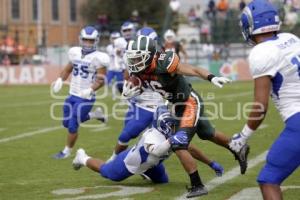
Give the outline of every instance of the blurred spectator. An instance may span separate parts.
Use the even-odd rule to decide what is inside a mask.
[[[193,7],[191,7],[188,13],[188,17],[189,23],[191,26],[195,26],[196,18],[197,18],[195,10]]]
[[[204,20],[201,24],[200,30],[200,34],[201,42],[205,43],[210,42],[211,38],[211,25],[209,20]]]
[[[208,4],[208,10],[206,11],[208,19],[212,19],[215,18],[216,14],[215,0],[214,2],[214,0],[210,0]]]
[[[138,10],[134,9],[136,10],[133,10],[131,14],[130,21],[134,24],[135,30],[139,29],[139,28],[141,24],[141,18],[140,18]]]
[[[179,57],[180,58],[181,53],[183,56],[183,60],[180,62],[187,63],[188,58],[187,53],[183,45],[183,44],[178,41],[177,41],[175,32],[173,30],[169,29],[164,34],[164,39],[163,50],[166,51],[172,51],[176,53]]]
[[[174,13],[177,13],[180,7],[180,3],[179,0],[171,0],[169,4],[169,5],[171,9]]]
[[[212,60],[214,51],[214,45],[211,43],[204,43],[202,46],[202,51],[203,51],[205,56],[210,60]]]
[[[5,66],[7,66],[11,65],[11,61],[8,55],[7,54],[5,55],[4,56],[2,60],[2,63],[1,64]]]
[[[242,12],[246,5],[245,1],[243,0],[241,0],[239,4],[239,10]]]
[[[196,19],[197,23],[200,24],[201,20],[202,20],[204,11],[203,10],[201,6],[199,5],[201,4],[197,4],[196,7],[195,11]]]
[[[217,4],[217,9],[219,13],[220,18],[225,19],[226,17],[229,6],[228,4],[228,0],[219,0]]]
[[[108,17],[106,14],[99,14],[97,19],[97,23],[96,28],[99,32],[103,32],[108,31],[109,26],[109,22]]]

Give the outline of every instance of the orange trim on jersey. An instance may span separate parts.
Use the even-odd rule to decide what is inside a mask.
[[[146,71],[146,73],[150,73],[154,71],[156,69],[157,63],[157,55],[154,55],[154,56],[150,65],[150,66]]]
[[[194,127],[195,121],[197,117],[197,110],[198,106],[197,102],[195,98],[190,96],[186,102],[185,103],[185,109],[182,116],[180,123],[180,127],[183,128],[185,128]]]
[[[168,72],[171,73],[175,72],[179,63],[179,59],[178,55],[174,53],[174,55],[173,59],[167,69]]]

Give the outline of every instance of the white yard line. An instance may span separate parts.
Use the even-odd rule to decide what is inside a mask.
[[[209,191],[210,191],[219,186],[235,178],[240,175],[240,167],[238,166],[239,167],[235,167],[229,171],[222,175],[224,176],[220,177],[217,177],[211,180],[207,183],[205,184],[208,190]],[[265,160],[267,153],[267,151],[266,151],[261,154],[257,156],[249,161],[248,162],[248,170],[254,167]],[[185,193],[179,197],[175,198],[175,200],[187,200],[186,195],[188,193]]]
[[[20,139],[33,136],[36,135],[45,133],[49,132],[63,128],[62,126],[57,126],[53,127],[50,127],[29,132],[19,134],[15,136],[8,137],[6,138],[0,139],[0,144],[3,143],[4,143]]]
[[[103,126],[103,127],[96,128],[90,131],[93,132],[100,132],[101,131],[110,129],[112,127],[107,126]]]

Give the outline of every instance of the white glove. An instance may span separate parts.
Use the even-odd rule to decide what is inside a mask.
[[[247,139],[249,138],[247,138],[240,133],[236,133],[238,134],[234,134],[229,144],[230,149],[237,153],[240,152],[241,148],[247,143]]]
[[[61,77],[60,77],[53,83],[52,84],[52,91],[55,93],[59,92],[61,89],[63,85],[63,81]]]
[[[125,80],[123,84],[123,88],[122,97],[124,99],[129,99],[139,95],[142,92],[140,87],[136,86],[134,86],[129,82]]]
[[[216,86],[222,88],[223,86],[223,84],[233,82],[229,79],[224,77],[213,77],[211,80],[212,83]]]
[[[92,88],[87,88],[89,89],[85,89],[81,91],[80,90],[79,96],[82,98],[87,99],[91,99],[92,97],[93,92],[94,92]]]

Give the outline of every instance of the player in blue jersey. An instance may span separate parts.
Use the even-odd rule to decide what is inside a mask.
[[[249,62],[250,68],[254,81],[254,105],[249,117],[248,121],[240,133],[234,135],[230,144],[231,149],[239,150],[243,144],[244,145],[255,130],[257,129],[264,119],[267,112],[270,92],[272,99],[282,118],[285,123],[285,127],[270,149],[266,159],[266,163],[258,176],[257,180],[260,186],[264,200],[278,200],[283,199],[280,187],[281,183],[299,167],[300,163],[300,39],[296,36],[290,33],[279,33],[280,29],[280,21],[277,11],[269,1],[265,0],[254,0],[247,5],[242,14],[240,23],[245,40],[249,43],[255,45],[251,51],[249,57]]]
[[[79,149],[73,161],[73,167],[77,170],[84,166],[86,166],[92,170],[100,174],[105,178],[115,181],[121,181],[135,174],[145,175],[151,179],[155,183],[168,183],[168,177],[162,162],[163,161],[170,156],[171,150],[170,151],[171,144],[178,145],[188,143],[188,139],[183,131],[173,134],[173,127],[175,121],[168,110],[166,106],[161,106],[156,110],[155,120],[153,120],[153,127],[146,130],[141,137],[137,144],[130,148],[118,154],[114,160],[107,162],[97,159],[89,157],[83,149]],[[215,171],[217,175],[222,175],[223,169],[221,165],[216,162],[211,162],[210,167]]]
[[[99,33],[94,27],[88,26],[81,30],[79,38],[80,38],[80,46],[70,48],[68,53],[69,61],[67,65],[62,71],[58,79],[54,83],[52,87],[53,92],[56,93],[60,91],[63,85],[63,83],[71,74],[71,79],[69,93],[70,94],[65,101],[63,108],[64,119],[63,120],[63,126],[68,129],[69,134],[68,134],[65,148],[53,157],[57,159],[61,159],[69,157],[77,139],[78,135],[78,130],[79,124],[92,118],[96,118],[105,121],[105,118],[99,110],[95,112],[90,112],[95,101],[95,92],[104,85],[104,78],[109,61],[109,56],[105,53],[96,50],[99,39]]]

